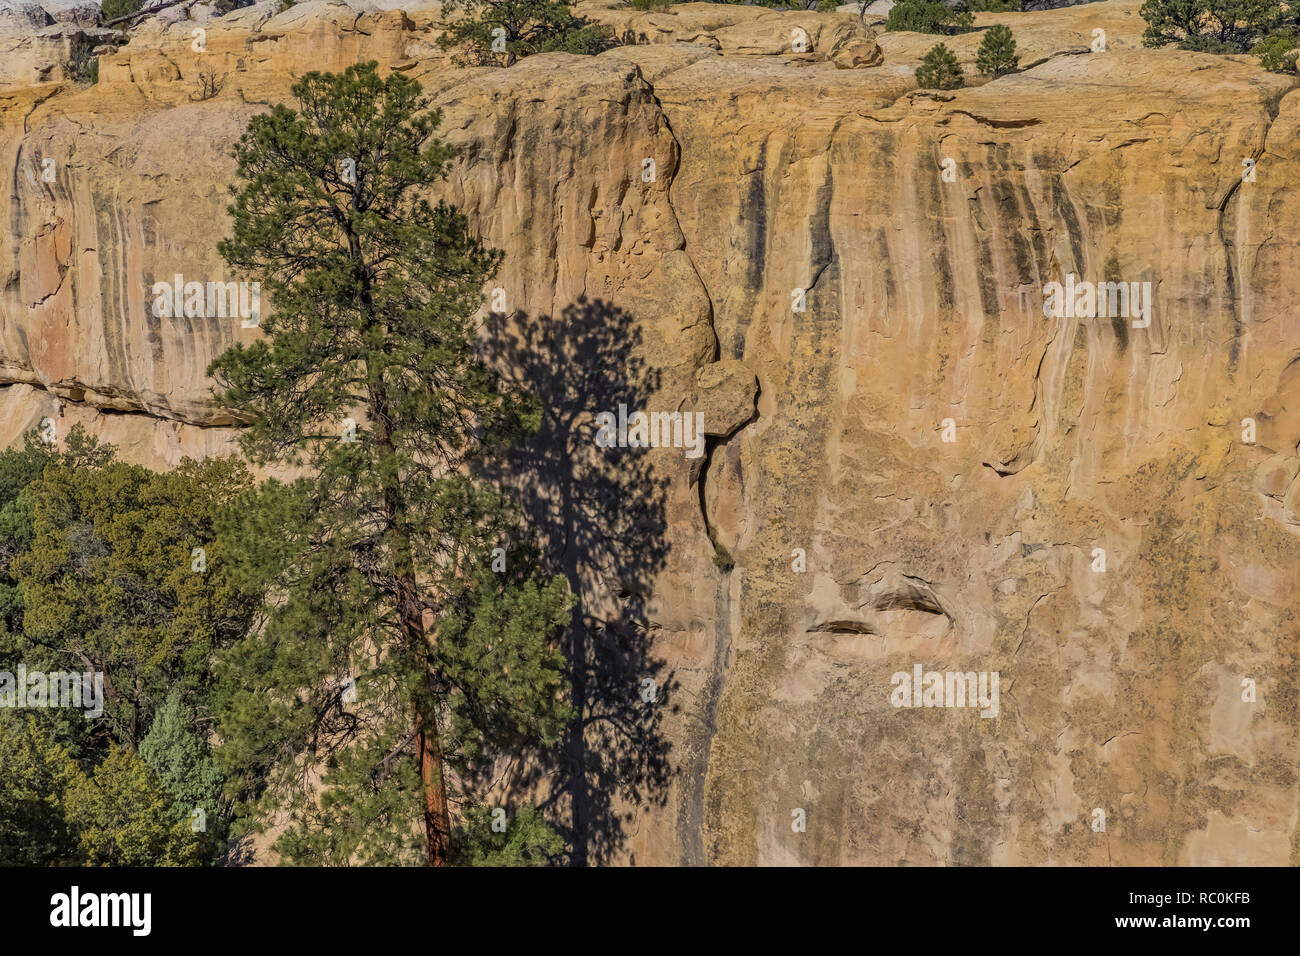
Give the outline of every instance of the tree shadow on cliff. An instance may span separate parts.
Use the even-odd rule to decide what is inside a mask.
[[[489,357],[507,376],[539,398],[544,412],[540,432],[488,469],[505,484],[516,489],[552,572],[565,574],[578,601],[564,642],[578,714],[555,765],[534,767],[516,786],[550,780],[545,806],[569,820],[570,864],[591,866],[609,862],[625,848],[634,806],[663,806],[674,771],[662,725],[665,714],[676,709],[671,699],[678,683],[663,661],[654,658],[645,607],[654,575],[664,567],[667,552],[665,507],[668,481],[654,474],[645,448],[597,448],[594,418],[599,411],[638,410],[659,387],[661,377],[640,356],[641,334],[630,314],[606,302],[582,298],[566,307],[558,317],[491,314],[487,324]]]

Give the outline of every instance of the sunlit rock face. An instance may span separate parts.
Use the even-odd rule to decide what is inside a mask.
[[[61,434],[78,422],[153,467],[232,450],[236,423],[213,399],[206,367],[225,347],[260,335],[237,315],[155,316],[155,283],[233,281],[218,255],[238,133],[305,72],[371,59],[419,78],[444,113],[443,135],[461,150],[443,191],[506,256],[498,279],[509,321],[491,324],[493,358],[547,401],[544,433],[507,468],[583,602],[575,645],[599,674],[579,689],[594,719],[563,805],[585,862],[877,864],[1287,864],[1297,859],[1297,588],[1300,564],[1300,329],[1296,316],[1300,97],[1250,59],[1142,49],[1137,2],[976,17],[1012,26],[1023,72],[985,84],[973,70],[979,33],[949,38],[971,85],[953,93],[916,92],[912,72],[934,37],[880,33],[879,18],[690,4],[657,14],[583,6],[636,43],[593,58],[538,55],[508,70],[455,68],[436,45],[438,8],[266,3],[204,22],[204,49],[193,49],[195,21],[147,21],[120,51],[100,57],[99,85],[81,88],[35,63],[0,89],[10,228],[0,234],[0,437],[9,444],[48,418]],[[650,449],[596,443],[598,414],[702,414],[703,455],[669,439]],[[958,705],[929,675],[997,676],[997,707]],[[898,705],[919,664],[916,706]]]

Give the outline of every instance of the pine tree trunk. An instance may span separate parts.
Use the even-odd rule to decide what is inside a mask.
[[[436,713],[427,712],[419,699],[412,699],[412,719],[415,736],[415,760],[423,792],[423,815],[426,839],[426,861],[428,866],[448,866],[450,861],[450,819]],[[385,516],[388,526],[388,545],[397,570],[399,630],[405,651],[416,661],[423,660],[428,650],[410,542],[400,526],[405,506],[399,483],[386,479],[382,484]],[[390,454],[394,451],[389,403],[382,375],[372,377],[369,387],[371,420],[375,427],[378,445]],[[362,312],[371,323],[378,321],[359,240],[349,225],[347,229],[352,260],[363,267],[360,296]]]
[[[436,712],[427,712],[418,697],[412,700],[413,728],[415,735],[415,760],[424,794],[423,811],[426,838],[427,864],[431,866],[449,866],[450,850],[450,820]],[[424,629],[422,609],[417,598],[414,568],[410,560],[409,542],[394,525],[392,545],[400,568],[398,573],[399,627],[404,646],[414,661],[424,660],[428,639]],[[386,506],[393,514],[400,513],[401,501],[400,492],[395,488],[385,488]]]
[[[425,717],[417,702],[414,707],[414,720],[416,731],[415,745],[420,777],[424,791],[424,819],[427,849],[427,865],[432,866],[449,866],[450,844],[450,827],[449,814],[436,721],[432,715]]]
[[[423,792],[423,813],[426,841],[426,861],[428,866],[448,866],[450,856],[450,820],[436,713],[426,712],[419,697],[412,698],[413,729],[415,734],[415,760]],[[404,645],[414,660],[422,660],[427,643],[422,612],[416,596],[413,568],[400,572],[398,582],[400,629]]]

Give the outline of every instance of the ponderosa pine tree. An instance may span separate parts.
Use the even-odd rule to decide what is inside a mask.
[[[977,51],[976,64],[977,70],[981,73],[995,78],[1015,71],[1018,67],[1018,57],[1015,52],[1016,44],[1010,28],[1001,24],[990,26]]]
[[[310,73],[293,87],[297,109],[282,105],[254,118],[235,149],[240,184],[234,189],[232,236],[218,247],[230,266],[261,284],[274,308],[262,320],[263,339],[230,349],[210,366],[226,404],[250,421],[241,442],[252,461],[302,466],[310,477],[263,484],[226,534],[245,574],[266,588],[264,620],[222,660],[229,681],[217,753],[249,799],[262,786],[263,810],[283,810],[290,821],[277,846],[289,862],[447,864],[451,853],[451,799],[459,799],[461,821],[483,818],[470,782],[501,748],[552,744],[572,717],[558,637],[572,613],[567,581],[543,574],[520,546],[517,511],[473,469],[482,452],[503,447],[541,420],[537,399],[507,387],[478,357],[477,316],[500,255],[483,247],[454,207],[424,197],[444,175],[453,150],[434,137],[441,113],[430,112],[417,82],[396,73],[382,79],[372,62],[335,74]],[[529,812],[509,852],[519,860],[554,852],[554,833]]]
[[[921,65],[914,71],[918,86],[922,89],[950,90],[959,88],[964,85],[964,79],[958,60],[945,44],[939,43],[930,49],[923,58]]]

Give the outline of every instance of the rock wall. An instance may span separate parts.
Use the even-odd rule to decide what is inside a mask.
[[[230,343],[258,335],[235,319],[154,319],[148,307],[153,281],[227,279],[214,245],[225,232],[231,146],[251,115],[284,98],[295,76],[368,58],[418,77],[444,111],[444,135],[461,149],[446,192],[506,256],[500,278],[512,318],[500,358],[551,405],[545,432],[526,460],[535,515],[582,594],[583,653],[621,663],[617,685],[583,684],[594,711],[636,703],[640,675],[653,674],[659,702],[632,707],[641,735],[631,742],[597,722],[576,751],[591,767],[568,802],[585,862],[773,864],[1288,864],[1300,859],[1296,667],[1300,553],[1300,332],[1295,315],[1299,105],[1294,78],[1262,72],[1252,58],[1144,50],[1136,0],[1112,0],[1054,11],[977,16],[1013,27],[1024,72],[984,83],[973,70],[978,33],[948,39],[973,85],[953,93],[916,92],[912,72],[934,37],[880,33],[877,18],[690,4],[657,14],[584,6],[632,43],[595,58],[538,55],[508,70],[453,68],[436,45],[436,7],[365,11],[336,2],[266,3],[205,23],[206,49],[192,50],[193,22],[150,21],[101,65],[99,85],[25,84],[0,89],[10,227],[0,238],[0,424],[7,443],[46,416],[82,422],[156,468],[230,449],[235,429],[211,399],[206,364]],[[704,412],[708,451],[596,449],[594,416],[618,406]],[[999,674],[997,716],[968,707],[895,707],[895,674],[922,671]],[[1044,316],[1045,285],[1072,281],[1150,283],[1149,318]],[[201,72],[220,79],[216,96],[201,100]]]

